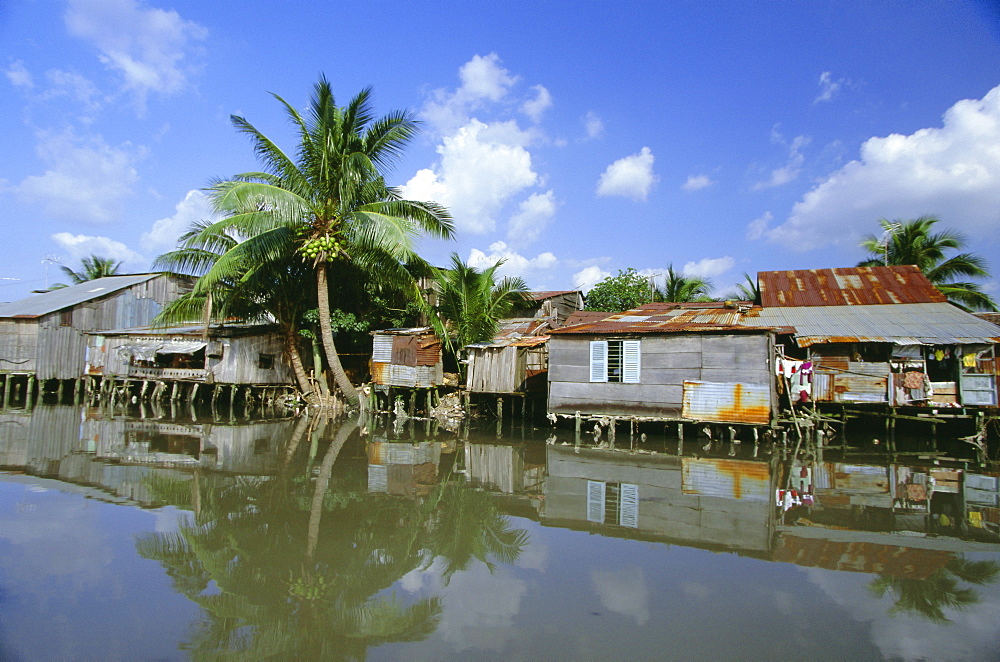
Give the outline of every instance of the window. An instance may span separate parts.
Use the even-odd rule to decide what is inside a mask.
[[[596,523],[610,523],[632,528],[638,528],[638,508],[639,502],[638,485],[634,484],[609,482],[588,480],[587,491],[587,520]]]
[[[602,340],[590,342],[590,382],[600,382],[640,383],[640,340]]]
[[[274,369],[274,355],[261,353],[258,358],[258,368],[264,370]]]
[[[60,326],[72,326],[73,322],[73,312],[72,308],[68,308],[60,311]]]

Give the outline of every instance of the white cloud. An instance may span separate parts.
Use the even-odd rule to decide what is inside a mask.
[[[772,142],[788,146],[789,152],[788,160],[785,165],[772,171],[769,179],[757,182],[754,186],[753,190],[759,190],[781,186],[795,180],[800,174],[804,161],[804,156],[800,150],[810,143],[811,139],[805,136],[796,136],[789,145],[775,128],[772,132]]]
[[[151,91],[167,94],[178,92],[186,86],[187,77],[191,72],[190,56],[194,53],[194,43],[207,38],[207,30],[197,23],[183,19],[176,11],[151,8],[135,0],[70,0],[64,18],[70,33],[91,43],[100,51],[99,61],[122,77],[125,88],[135,93],[140,108],[144,106],[146,94]]]
[[[795,204],[788,220],[768,233],[769,239],[795,250],[807,250],[830,244],[856,244],[859,235],[875,230],[875,220],[881,217],[906,218],[931,213],[939,215],[950,229],[996,235],[1000,226],[1000,90],[1000,86],[989,91],[981,100],[961,100],[945,112],[942,127],[920,129],[912,134],[870,138],[862,145],[860,157],[828,176]]]
[[[518,211],[510,219],[508,229],[508,239],[516,244],[525,245],[534,242],[549,223],[555,213],[557,205],[553,191],[549,190],[545,193],[535,193],[520,203]]]
[[[584,125],[588,139],[595,139],[601,137],[604,132],[604,125],[602,120],[597,114],[592,111],[588,111],[583,120]]]
[[[486,56],[476,55],[459,69],[460,86],[452,92],[442,89],[435,90],[421,112],[422,117],[441,135],[450,135],[469,123],[473,111],[483,107],[486,102],[498,104],[505,100],[512,86],[517,82],[518,78],[503,67],[497,54],[493,53]]]
[[[532,87],[536,92],[535,98],[525,101],[522,105],[522,110],[532,121],[536,123],[540,122],[543,114],[546,110],[552,106],[552,99],[551,95],[545,87],[541,85],[536,85]]]
[[[139,178],[134,165],[143,152],[127,143],[117,148],[107,145],[101,137],[79,138],[70,132],[58,134],[41,133],[36,151],[48,168],[44,174],[27,177],[14,188],[20,196],[29,202],[42,205],[47,214],[58,219],[94,223],[106,223],[122,220],[122,201],[133,193],[133,188]]]
[[[99,109],[102,101],[100,93],[95,85],[87,78],[74,72],[70,72],[57,69],[46,71],[46,77],[52,87],[41,96],[46,99],[62,96],[67,96],[80,104],[83,110],[89,113]]]
[[[590,265],[573,274],[572,279],[574,289],[587,292],[595,285],[599,282],[612,275],[610,272],[606,271],[595,265]]]
[[[764,235],[768,228],[771,220],[773,220],[773,215],[770,211],[766,211],[763,215],[749,222],[747,226],[746,238],[750,241],[755,241],[759,239]]]
[[[649,608],[650,590],[641,567],[633,567],[615,571],[592,570],[591,575],[591,583],[604,608],[612,612],[634,619],[637,625],[642,626],[649,620]]]
[[[814,103],[826,102],[830,101],[838,94],[845,83],[850,82],[844,78],[834,80],[832,77],[832,72],[826,71],[821,73],[819,80],[820,94],[814,99]]]
[[[686,276],[708,279],[715,278],[731,270],[735,265],[735,261],[730,255],[718,258],[705,258],[696,262],[692,261],[687,262],[681,270],[682,274]]]
[[[552,252],[543,252],[533,258],[526,257],[510,249],[504,241],[497,241],[489,246],[487,252],[477,249],[472,249],[467,260],[469,266],[479,269],[489,268],[502,259],[504,262],[498,269],[496,273],[502,277],[507,276],[520,277],[529,282],[534,276],[550,270],[557,266],[559,261]]]
[[[645,201],[651,188],[659,178],[653,173],[654,156],[648,147],[643,147],[640,153],[621,158],[609,165],[600,178],[597,189],[597,194],[601,196],[620,196],[630,198],[636,201]]]
[[[716,183],[707,175],[702,174],[700,175],[693,175],[689,176],[681,188],[685,191],[691,192],[703,189],[711,186]]]
[[[22,60],[15,60],[8,68],[4,73],[13,86],[30,89],[34,87],[34,83],[32,75],[26,68]]]
[[[76,235],[66,232],[62,232],[51,235],[51,239],[70,254],[75,262],[91,255],[107,258],[129,264],[136,265],[144,262],[144,258],[121,242],[107,237],[100,236]]]
[[[422,169],[402,187],[404,196],[410,199],[435,201],[449,207],[458,229],[476,233],[483,233],[495,230],[496,216],[504,205],[514,196],[537,182],[538,176],[532,169],[531,154],[522,146],[529,138],[511,122],[488,125],[477,120],[472,120],[455,134],[444,138],[437,150],[441,157],[439,162],[433,169]]]
[[[140,244],[143,250],[150,254],[171,250],[176,247],[178,238],[182,233],[188,230],[193,222],[204,220],[213,220],[213,214],[208,197],[199,191],[191,190],[186,195],[184,199],[175,206],[175,215],[154,221],[150,230],[142,234]]]

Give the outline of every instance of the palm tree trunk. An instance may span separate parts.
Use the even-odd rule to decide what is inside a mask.
[[[311,505],[308,526],[306,555],[308,559],[312,559],[318,544],[323,500],[330,481],[333,466],[344,444],[358,425],[354,420],[344,419],[341,424],[333,439],[318,473]]]
[[[342,366],[334,341],[331,324],[326,262],[322,262],[317,266],[318,310],[322,341],[328,363],[333,373],[335,382],[351,405],[356,405],[359,399],[356,389],[351,383]]]
[[[304,368],[298,346],[296,331],[292,324],[283,325],[283,331],[285,350],[291,363],[297,384],[301,393],[305,394],[311,391],[311,387],[306,373]]]

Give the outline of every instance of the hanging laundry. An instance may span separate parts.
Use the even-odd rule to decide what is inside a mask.
[[[903,386],[908,389],[919,389],[923,387],[924,383],[924,373],[916,370],[912,370],[903,373]]]
[[[976,354],[972,353],[966,353],[963,357],[963,366],[967,368],[974,368],[976,365]]]

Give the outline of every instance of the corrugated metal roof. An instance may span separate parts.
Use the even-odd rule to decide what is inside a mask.
[[[908,265],[805,270],[759,272],[758,277],[763,307],[787,307],[935,303],[944,303],[947,299],[930,282],[916,266]]]
[[[0,317],[34,318],[90,301],[147,281],[163,274],[147,274],[110,276],[84,282],[80,284],[55,290],[16,301],[0,305]]]
[[[578,290],[573,290],[571,291],[553,291],[531,292],[527,295],[532,299],[536,301],[540,301],[557,296],[569,294],[583,294]]]
[[[761,309],[746,303],[730,304],[723,302],[692,303],[649,303],[632,310],[606,316],[597,320],[568,325],[550,332],[556,334],[677,333],[683,332],[740,331],[764,331],[767,324],[747,324],[746,320],[757,317]]]
[[[770,327],[794,327],[797,343],[803,347],[818,343],[841,342],[891,342],[899,344],[979,344],[1000,343],[1000,327],[947,303],[906,303],[893,305],[861,305],[763,308],[756,317],[744,318],[743,324]]]

